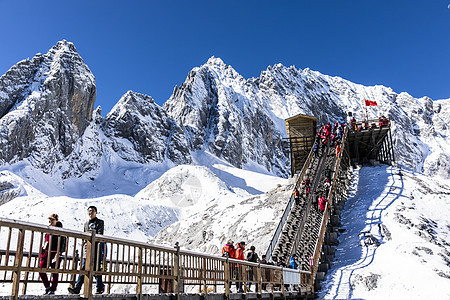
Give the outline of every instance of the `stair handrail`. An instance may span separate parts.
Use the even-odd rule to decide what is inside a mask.
[[[300,223],[299,227],[293,240],[294,240],[293,247],[292,247],[290,255],[294,254],[297,250],[299,246],[305,224],[307,222],[312,203],[314,201],[308,201],[306,205],[306,213],[303,214],[302,218],[303,218]],[[328,140],[327,145],[327,149],[323,151],[327,151],[327,153],[325,153],[325,157],[322,153],[322,158],[326,158],[326,155],[328,155],[330,140]],[[317,186],[316,184],[315,188],[310,190],[309,195],[314,195]],[[320,173],[319,175],[319,180],[320,178]],[[316,172],[318,171],[317,169]]]
[[[314,253],[312,266],[310,271],[313,279],[316,275],[318,267],[317,263],[319,258],[320,250],[322,246],[325,232],[328,221],[328,212],[331,206],[332,202],[333,194],[336,182],[337,175],[339,171],[340,164],[345,147],[346,143],[347,136],[348,130],[346,126],[343,138],[341,143],[342,147],[339,153],[333,178],[333,181],[329,191],[327,204],[323,213],[320,232],[316,242]]]
[[[283,228],[287,220],[292,208],[295,198],[292,193],[280,221],[276,229],[273,237],[270,243],[266,252],[266,256],[268,260],[270,259],[277,243]],[[302,181],[303,177],[308,169],[314,154],[313,148],[312,146],[310,152],[303,166],[294,188],[297,188]]]

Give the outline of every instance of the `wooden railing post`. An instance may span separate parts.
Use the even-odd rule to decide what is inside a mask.
[[[229,300],[230,298],[230,269],[229,260],[227,257],[226,260],[224,263],[224,277],[225,293],[226,299]]]
[[[137,282],[136,293],[139,300],[142,299],[142,257],[143,259],[142,251],[142,247],[139,247],[138,250],[138,271]]]
[[[176,277],[174,281],[174,291],[177,295],[177,300],[180,300],[180,286],[181,282],[180,280],[181,276],[180,271],[180,247],[178,242],[176,242],[175,245],[176,250],[174,260],[174,276]]]
[[[206,274],[207,276],[206,265],[206,258],[202,258],[202,274],[204,290],[204,299],[206,300],[207,298],[207,293],[208,295],[207,288],[207,279]]]
[[[217,283],[216,278],[217,268],[215,264],[214,266],[214,270],[212,274],[213,274],[213,281],[214,279],[213,283],[214,281],[213,292],[216,293],[217,293]]]
[[[257,282],[258,282],[257,287],[257,293],[261,294],[262,292],[262,281],[263,283],[262,274],[261,265],[259,262],[258,265],[256,274]]]
[[[29,274],[28,268],[29,269],[31,265],[32,255],[33,246],[34,238],[34,231],[31,231],[31,239],[29,248],[29,252],[27,258],[27,262],[26,266],[27,270],[24,275],[24,280],[22,290],[22,294],[25,295],[27,287]]]
[[[17,248],[14,265],[13,280],[13,284],[12,289],[11,298],[15,300],[18,299],[20,279],[21,273],[21,267],[23,258],[23,254],[24,238],[25,234],[24,229],[19,229],[19,232],[17,244]]]
[[[91,230],[91,236],[90,240],[86,240],[86,254],[85,269],[86,273],[84,281],[84,295],[85,295],[87,299],[91,300],[92,298],[92,288],[93,278],[95,255],[95,238],[96,240],[95,234],[96,236],[95,230]]]

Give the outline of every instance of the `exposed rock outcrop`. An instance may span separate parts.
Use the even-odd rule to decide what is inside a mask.
[[[188,164],[192,162],[188,146],[182,128],[172,119],[167,114],[162,108],[158,106],[150,96],[128,91],[119,101],[109,114],[105,118],[101,126],[105,135],[110,140],[105,143],[109,143],[122,159],[141,163],[160,162],[169,160],[176,164]],[[123,143],[124,139],[130,143]]]
[[[38,54],[32,59],[22,61],[14,66],[4,75],[0,79],[0,163],[13,163],[27,158],[34,167],[50,172],[57,161],[63,160],[72,152],[75,142],[80,138],[91,121],[93,108],[96,96],[95,78],[77,52],[73,44],[66,41],[61,41],[44,55]]]
[[[450,119],[450,99],[433,101],[427,97],[416,99],[406,93],[397,94],[392,89],[381,86],[367,87],[307,69],[302,70],[277,64],[269,67],[257,78],[245,79],[219,58],[210,58],[206,64],[191,71],[184,83],[174,89],[174,93],[161,109],[150,96],[128,91],[104,119],[99,110],[93,114],[96,91],[94,76],[79,55],[71,42],[61,41],[44,55],[38,54],[30,60],[21,61],[0,78],[0,165],[11,164],[24,160],[47,173],[55,173],[63,179],[99,171],[102,161],[112,153],[126,161],[142,164],[163,163],[168,166],[193,163],[191,152],[205,150],[239,168],[249,169],[285,177],[289,176],[289,157],[283,152],[281,140],[286,136],[284,119],[300,114],[317,116],[319,123],[339,121],[344,123],[347,112],[353,112],[357,119],[372,118],[384,115],[392,120],[392,135],[397,162],[407,167],[427,174],[450,178],[448,130]],[[364,99],[375,100],[379,106],[366,108],[363,104]]]

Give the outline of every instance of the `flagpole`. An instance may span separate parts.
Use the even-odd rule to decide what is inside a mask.
[[[366,121],[368,121],[368,112],[366,103],[366,99],[364,99],[364,103],[366,112]]]
[[[380,105],[378,105],[381,107],[378,107],[378,106],[377,104],[378,113],[378,118],[380,118],[382,114],[379,113],[382,111],[381,106],[381,102],[380,100]]]

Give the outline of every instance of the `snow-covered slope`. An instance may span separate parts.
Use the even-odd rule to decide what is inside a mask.
[[[259,249],[267,247],[272,237],[271,235],[278,223],[277,219],[281,216],[291,193],[290,189],[286,186],[287,180],[267,175],[242,170],[229,166],[216,164],[215,172],[228,182],[222,181],[215,173],[204,167],[182,166],[173,168],[135,196],[140,197],[162,204],[168,203],[180,209],[180,221],[169,226],[157,234],[154,240],[155,243],[172,245],[178,242],[183,248],[202,251],[208,253],[217,254],[228,238],[253,241],[259,245]],[[222,172],[228,173],[226,177]],[[252,196],[253,192],[257,196]]]
[[[147,201],[143,201],[126,195],[113,195],[99,198],[85,199],[72,198],[63,196],[62,197],[30,196],[17,198],[3,205],[1,216],[7,218],[21,220],[48,225],[48,216],[52,213],[57,213],[65,228],[82,231],[84,222],[88,221],[87,210],[88,206],[93,205],[97,207],[99,212],[98,217],[105,220],[105,235],[133,239],[144,242],[148,241],[158,232],[166,226],[178,220],[176,210],[170,207],[158,206],[153,205]]]
[[[340,243],[337,247],[335,261],[325,282],[322,283],[321,299],[450,299],[450,221],[448,217],[450,213],[450,188],[428,177],[409,171],[400,171],[396,168],[380,166],[378,167],[365,167],[355,171],[350,195],[342,213],[343,226],[346,230],[339,238]]]
[[[19,191],[17,197],[2,205],[0,216],[20,220],[47,224],[47,217],[52,213],[57,213],[66,228],[81,230],[81,224],[87,219],[87,207],[91,205],[97,206],[99,210],[99,217],[106,220],[106,235],[134,238],[143,241],[151,240],[163,227],[175,223],[177,227],[182,223],[188,226],[199,214],[212,220],[226,208],[230,213],[228,222],[232,223],[235,216],[234,208],[242,205],[241,215],[248,215],[244,204],[259,207],[261,203],[251,200],[255,198],[267,199],[272,189],[287,183],[287,179],[241,170],[230,166],[216,164],[215,172],[229,182],[225,182],[208,168],[200,166],[183,165],[172,168],[139,192],[135,197],[119,194],[96,198],[77,198],[62,196],[50,197],[35,189],[19,177],[7,171],[0,172],[0,182],[12,182],[15,190]],[[270,212],[264,216],[273,219],[272,210],[277,215],[281,213],[290,193],[285,187],[279,187],[283,192],[282,197],[273,199],[269,206]],[[193,249],[199,245],[200,240],[193,243],[185,243],[184,240],[175,238],[183,246]],[[171,244],[172,240],[168,238],[160,243]],[[223,242],[223,238],[216,241],[216,248]],[[272,228],[277,221],[270,220]],[[207,210],[214,214],[202,214]]]

